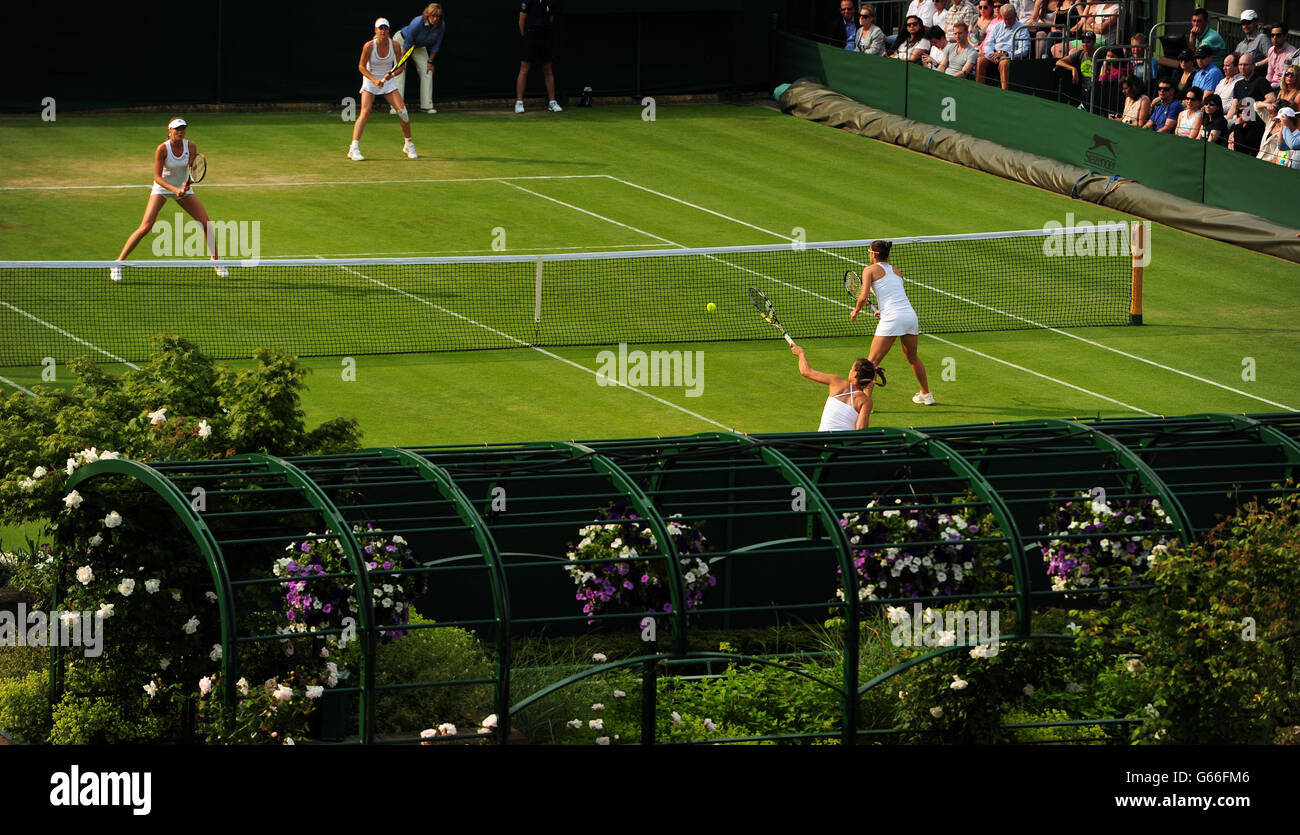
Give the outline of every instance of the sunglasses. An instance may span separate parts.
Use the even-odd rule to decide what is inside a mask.
[[[1174,88],[1170,87],[1158,87],[1158,91],[1162,93],[1167,92],[1172,92]]]

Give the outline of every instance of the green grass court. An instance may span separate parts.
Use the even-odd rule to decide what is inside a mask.
[[[573,108],[562,113],[454,112],[412,116],[419,161],[404,158],[395,117],[376,111],[366,129],[361,164],[344,158],[352,126],[333,114],[184,114],[211,170],[197,191],[214,220],[259,221],[261,258],[376,257],[558,253],[787,243],[793,235],[817,242],[1039,228],[1050,222],[1127,220],[1123,215],[750,105],[659,105],[655,122],[644,122],[641,107]],[[924,409],[909,402],[915,383],[897,347],[885,361],[891,383],[877,394],[873,425],[916,426],[1070,416],[1258,412],[1300,408],[1300,372],[1294,365],[1296,265],[1156,225],[1145,280],[1145,325],[923,335],[920,346],[939,405]],[[635,343],[630,348],[702,351],[703,383],[699,397],[673,385],[630,389],[597,385],[600,345],[356,356],[354,380],[338,356],[306,359],[315,372],[305,405],[312,422],[343,415],[359,418],[368,444],[462,443],[684,434],[728,428],[751,433],[815,429],[825,390],[797,376],[795,360],[774,330],[759,341]],[[34,116],[0,118],[0,260],[112,260],[144,210],[152,156],[169,115],[63,115],[49,124]],[[209,308],[219,330],[329,331],[338,322],[285,300],[295,288],[220,282],[156,305],[164,283],[128,282],[113,286],[103,281],[61,281],[44,288],[43,311],[71,334],[92,332],[105,303],[146,310],[163,329],[169,304]],[[860,322],[854,335],[805,341],[813,366],[842,374],[869,345],[871,326]],[[645,319],[676,303],[675,318],[708,328],[702,303],[686,286],[653,298],[624,293],[625,312]],[[549,302],[566,326],[599,332],[604,309],[574,280]],[[412,307],[355,327],[418,343],[423,316]],[[497,284],[502,306],[532,303],[530,276],[506,271],[482,277]],[[33,340],[49,328],[0,306],[0,340]],[[749,327],[756,320],[744,298],[718,298],[717,326]],[[0,368],[6,391],[41,382],[41,367]],[[948,266],[940,259],[901,270],[910,279],[935,280]],[[152,234],[131,259],[152,260]],[[926,331],[926,304],[909,289]]]

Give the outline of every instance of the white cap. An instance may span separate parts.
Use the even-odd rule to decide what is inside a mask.
[[[1245,10],[1241,15],[1241,22],[1254,21],[1258,19],[1258,15],[1256,11],[1252,10]]]
[[[384,27],[391,28],[389,21],[385,18],[381,17],[376,19],[375,24],[374,23],[375,28]]]
[[[187,127],[187,124],[185,120],[180,118],[176,118],[171,121],[168,125],[168,129],[173,129],[183,127]]]
[[[1297,115],[1296,111],[1289,107],[1283,107],[1279,109],[1278,114],[1280,116],[1295,118]]]

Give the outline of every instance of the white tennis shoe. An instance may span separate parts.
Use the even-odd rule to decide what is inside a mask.
[[[121,282],[123,279],[123,268],[120,266],[112,266],[110,269],[110,279],[115,282]]]
[[[412,141],[408,141],[404,144],[403,149],[404,153],[411,159],[417,159],[419,156]]]
[[[425,114],[432,115],[436,114],[438,112],[436,108],[431,107],[427,108],[424,108],[423,111]]]
[[[347,154],[347,158],[356,161],[362,161],[365,159],[357,146],[349,147]]]
[[[522,101],[516,100],[514,107],[514,112],[517,114],[521,114],[525,112],[524,104]]]
[[[224,266],[218,265],[214,267],[217,276],[221,278],[229,278],[229,270]]]
[[[912,397],[913,402],[919,405],[930,406],[935,405],[935,399],[932,393],[921,393],[919,392]]]
[[[562,109],[556,100],[551,100],[548,104],[548,109],[552,112],[562,112]]]

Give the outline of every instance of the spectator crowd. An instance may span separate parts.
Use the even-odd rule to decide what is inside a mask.
[[[843,49],[908,61],[943,73],[1009,88],[1011,63],[1028,58],[1053,58],[1066,101],[1081,104],[1088,83],[1116,82],[1124,97],[1109,118],[1140,129],[1214,143],[1279,165],[1300,168],[1300,132],[1296,120],[1300,102],[1300,52],[1288,42],[1285,22],[1263,25],[1254,9],[1240,15],[1242,36],[1231,50],[1203,7],[1195,10],[1186,36],[1162,38],[1167,52],[1172,43],[1182,48],[1155,60],[1141,31],[1124,40],[1120,3],[1085,3],[1074,0],[1014,0],[1000,4],[989,0],[911,0],[898,33],[888,34],[877,24],[876,5],[840,0],[840,17],[828,34]],[[1100,64],[1094,65],[1099,48],[1106,49]],[[1154,80],[1155,100],[1147,95]]]

